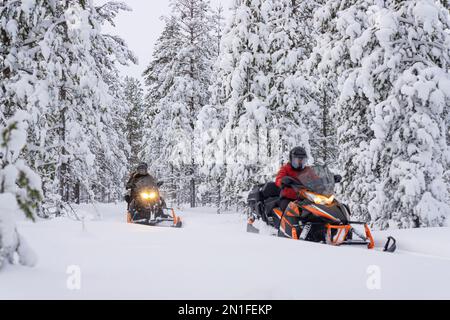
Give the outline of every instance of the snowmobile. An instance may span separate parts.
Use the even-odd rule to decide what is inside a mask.
[[[163,183],[155,184],[152,178],[148,177],[144,177],[137,181],[135,188],[133,191],[133,198],[130,204],[127,214],[127,222],[137,224],[152,226],[167,226],[177,228],[182,228],[182,223],[180,217],[175,214],[175,210],[172,208],[167,208],[165,202],[161,196],[159,189]]]
[[[298,175],[296,179],[289,177],[282,178],[282,188],[293,188],[298,195],[298,199],[290,203],[283,213],[279,205],[281,189],[273,182],[256,186],[248,195],[249,215],[247,231],[251,233],[260,233],[260,229],[255,226],[261,221],[275,230],[277,236],[297,240],[301,240],[338,246],[345,245],[358,245],[365,246],[369,249],[375,249],[375,242],[369,226],[365,222],[352,221],[349,207],[336,199],[334,190],[336,182],[334,176],[326,166],[315,166]],[[396,249],[396,239],[389,237],[383,251],[393,253]]]

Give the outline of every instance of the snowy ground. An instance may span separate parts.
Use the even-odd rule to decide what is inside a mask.
[[[399,253],[389,254],[357,248],[335,247],[276,238],[271,236],[245,233],[245,219],[239,214],[216,215],[214,209],[183,210],[182,215],[185,225],[184,229],[166,229],[124,224],[125,205],[98,205],[94,207],[84,206],[77,208],[80,213],[102,214],[102,220],[87,220],[84,231],[81,223],[66,218],[35,223],[21,222],[18,228],[39,255],[40,261],[36,267],[31,269],[19,266],[8,266],[0,272],[0,299],[394,299],[450,299],[450,230],[446,228],[398,231],[393,232],[399,242]],[[68,266],[78,266],[81,273],[81,290],[68,290],[67,283],[74,274],[67,274]],[[384,234],[375,233],[375,237],[384,237]]]

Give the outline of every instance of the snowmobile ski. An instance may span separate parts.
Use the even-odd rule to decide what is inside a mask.
[[[134,219],[129,217],[127,220],[130,223],[148,226],[157,227],[163,227],[182,228],[182,221],[180,217],[175,214],[175,210],[172,208],[167,208],[163,210],[167,210],[171,213],[163,217],[155,217],[152,215],[148,218]],[[170,225],[164,224],[168,222],[170,223]]]
[[[260,233],[259,229],[257,229],[254,225],[255,220],[253,219],[249,219],[247,226],[247,232],[251,233],[258,234]]]

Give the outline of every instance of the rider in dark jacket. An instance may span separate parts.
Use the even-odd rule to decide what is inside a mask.
[[[135,199],[136,194],[135,193],[136,188],[136,184],[140,179],[145,178],[149,178],[154,181],[153,185],[156,185],[156,179],[148,173],[148,166],[146,163],[143,163],[139,164],[135,171],[132,172],[126,185],[127,194],[125,195],[125,199],[128,205],[128,210],[130,209],[130,205],[133,199]]]
[[[130,177],[126,185],[126,189],[131,191],[130,197],[127,200],[128,204],[133,198],[134,200],[134,193],[136,182],[140,179],[144,177],[150,177],[150,179],[154,181],[154,185],[156,185],[156,179],[148,173],[148,165],[145,163],[141,163],[137,168],[137,169],[130,174]]]
[[[136,196],[136,184],[141,178],[146,178],[150,180],[152,185],[156,186],[160,185],[154,177],[148,173],[148,166],[145,162],[138,165],[137,169],[130,174],[130,177],[126,185],[126,189],[131,191],[125,197],[125,199],[128,204],[128,212],[130,209],[130,205],[132,201]],[[165,216],[163,209],[167,207],[164,199],[160,196],[161,206],[161,213],[160,211],[161,216]]]

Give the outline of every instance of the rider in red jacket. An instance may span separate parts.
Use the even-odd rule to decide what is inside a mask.
[[[282,186],[282,179],[287,176],[297,179],[298,175],[303,171],[308,169],[307,165],[308,157],[307,153],[305,149],[301,147],[295,147],[290,153],[290,159],[289,163],[281,167],[276,179],[276,184],[280,189]],[[297,200],[297,194],[295,190],[291,188],[283,188],[281,195],[280,207],[284,211],[292,200]]]

